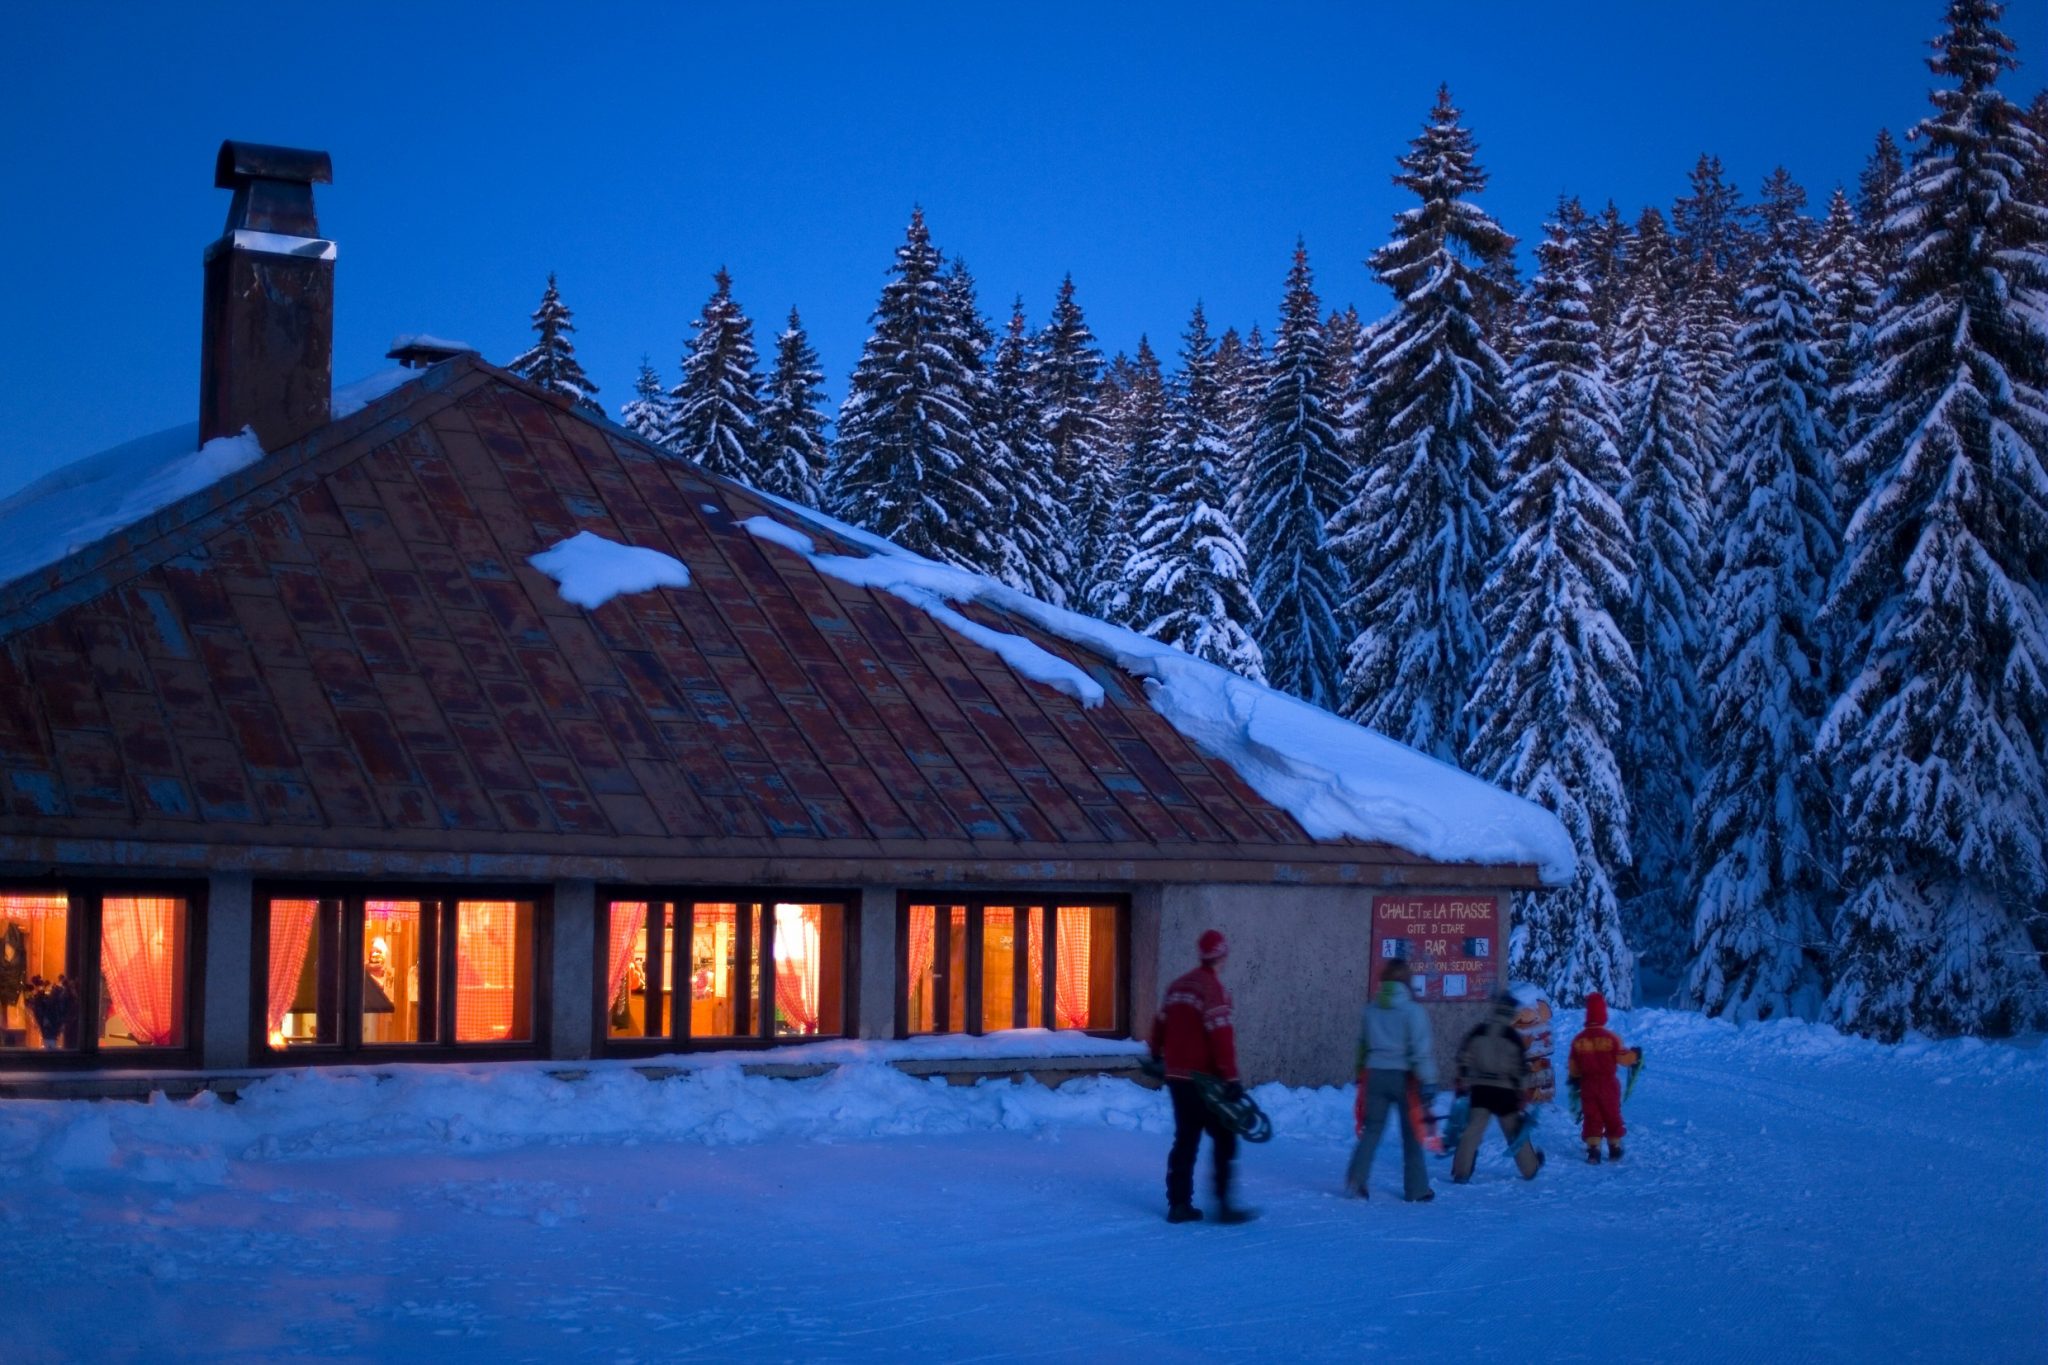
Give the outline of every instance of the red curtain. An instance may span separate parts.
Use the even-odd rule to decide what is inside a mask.
[[[184,900],[177,898],[111,898],[103,901],[102,934],[102,973],[116,1013],[138,1045],[167,1046],[177,1043],[182,1013],[174,992],[178,954],[183,951]]]
[[[774,948],[775,990],[777,1006],[799,1033],[809,1035],[818,1032],[818,981],[820,946],[819,908],[784,904],[775,906]]]
[[[1091,909],[1084,906],[1060,906],[1058,910],[1056,996],[1057,1027],[1087,1029],[1090,1025],[1088,1009],[1091,919]]]
[[[492,1041],[504,1039],[512,1032],[516,983],[516,919],[520,907],[514,902],[461,901],[458,906],[457,984],[456,993],[456,1041]]]
[[[610,909],[609,949],[605,1003],[608,1010],[617,998],[631,960],[634,941],[648,919],[649,903],[637,902],[613,902]]]
[[[295,995],[304,966],[311,931],[319,906],[318,900],[271,900],[270,905],[270,934],[266,1016],[268,1033],[278,1034]]]
[[[936,908],[931,906],[912,906],[909,915],[908,973],[910,989],[916,990],[918,980],[932,969],[934,953]]]

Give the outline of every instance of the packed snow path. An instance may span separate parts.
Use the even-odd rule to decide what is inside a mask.
[[[533,1074],[507,1084],[467,1076],[389,1083],[346,1103],[349,1081],[228,1107],[0,1103],[0,1239],[10,1249],[0,1319],[7,1361],[127,1358],[495,1360],[1197,1358],[1662,1360],[2029,1359],[2038,1353],[2048,1275],[2048,1061],[2037,1048],[1958,1043],[1885,1049],[1796,1023],[1742,1030],[1648,1010],[1620,1021],[1652,1065],[1631,1107],[1632,1151],[1621,1167],[1581,1165],[1560,1111],[1546,1117],[1550,1165],[1532,1185],[1515,1180],[1492,1134],[1475,1183],[1458,1189],[1435,1162],[1436,1203],[1402,1205],[1392,1137],[1378,1161],[1370,1204],[1337,1197],[1350,1104],[1338,1093],[1261,1090],[1280,1135],[1245,1159],[1243,1193],[1264,1215],[1245,1228],[1161,1222],[1165,1099],[1120,1081],[955,1090],[862,1065],[818,1081],[552,1082]],[[627,1146],[622,1121],[670,1135]]]

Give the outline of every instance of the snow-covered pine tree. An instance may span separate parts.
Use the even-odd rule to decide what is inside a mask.
[[[1033,349],[1020,296],[1013,303],[1013,311],[995,352],[991,373],[991,416],[988,434],[989,464],[1007,490],[999,512],[1005,529],[1003,559],[993,571],[1002,582],[1057,606],[1066,602],[1064,585],[1070,571],[1061,491],[1055,481],[1052,454],[1046,440],[1032,375]]]
[[[1904,174],[1903,158],[1888,128],[1879,130],[1871,155],[1859,176],[1857,211],[1876,276],[1881,281],[1888,278],[1897,263],[1897,246],[1883,231],[1888,214],[1888,203]]]
[[[775,362],[768,380],[759,415],[761,489],[811,508],[820,506],[829,459],[822,387],[824,378],[817,353],[809,341],[797,309],[792,306],[785,329],[778,338]]]
[[[1829,398],[1828,417],[1838,452],[1854,442],[1861,425],[1850,398],[1851,387],[1867,368],[1869,330],[1875,318],[1881,289],[1870,256],[1866,234],[1856,219],[1846,194],[1839,188],[1831,196],[1827,215],[1817,239],[1811,282],[1821,301],[1821,353],[1827,369]]]
[[[1349,463],[1356,463],[1359,433],[1353,423],[1353,412],[1360,400],[1360,346],[1366,330],[1354,306],[1340,310],[1332,309],[1324,321],[1325,343],[1329,353],[1332,379],[1333,412],[1339,419],[1339,429]]]
[[[1692,267],[1693,280],[1713,280],[1725,295],[1732,298],[1748,267],[1751,248],[1742,224],[1743,213],[1739,189],[1727,181],[1720,157],[1702,153],[1689,175],[1690,193],[1674,202],[1672,221],[1681,254]]]
[[[1266,386],[1269,378],[1269,361],[1261,329],[1256,323],[1235,347],[1230,344],[1237,339],[1234,329],[1227,331],[1219,345],[1219,379],[1224,388],[1229,415],[1228,432],[1233,455],[1232,514],[1241,531],[1246,525],[1244,503]]]
[[[1600,214],[1588,221],[1585,231],[1588,284],[1591,290],[1590,311],[1604,339],[1612,336],[1628,293],[1628,266],[1626,255],[1630,239],[1629,229],[1615,203],[1610,199]]]
[[[1835,920],[1829,1018],[1858,1031],[1893,1039],[1907,1029],[1995,1033],[2040,1026],[2048,1014],[2042,955],[2048,934],[2048,584],[2048,206],[2024,197],[2043,145],[1995,83],[2014,58],[1993,0],[1950,0],[1930,68],[1948,81],[1910,137],[1921,148],[1891,200],[1887,231],[1903,248],[1872,335],[1873,369],[1853,395],[1870,409],[1869,427],[1844,457],[1844,480],[1854,507],[1826,619],[1848,637],[1846,683],[1819,732],[1820,753],[1834,778],[1844,826],[1843,904]]]
[[[1149,501],[1137,525],[1128,596],[1137,627],[1152,637],[1263,683],[1263,658],[1253,635],[1260,615],[1250,589],[1245,548],[1228,511],[1226,405],[1202,308],[1197,304],[1184,340],[1180,372],[1172,392],[1169,433],[1158,458]]]
[[[1752,238],[1751,269],[1748,285],[1753,286],[1766,256],[1787,249],[1798,259],[1803,275],[1809,275],[1816,234],[1815,225],[1802,214],[1808,200],[1806,190],[1794,181],[1787,169],[1779,165],[1765,180],[1757,203],[1747,214],[1758,226]]]
[[[1490,651],[1469,705],[1473,729],[1467,768],[1556,812],[1574,842],[1579,864],[1572,884],[1521,896],[1510,944],[1510,970],[1569,1002],[1598,989],[1619,1003],[1633,999],[1634,963],[1623,929],[1614,879],[1630,860],[1628,803],[1616,755],[1620,724],[1636,685],[1636,663],[1621,628],[1634,570],[1628,526],[1617,495],[1623,479],[1616,415],[1587,299],[1590,293],[1560,220],[1553,218],[1537,251],[1539,270],[1525,307],[1521,352],[1509,377],[1514,429],[1501,454],[1505,487],[1498,504],[1505,549],[1497,556],[1480,600]]]
[[[1115,585],[1104,584],[1098,604],[1105,619],[1137,629],[1143,625],[1143,610],[1133,602],[1132,558],[1136,548],[1137,526],[1160,491],[1165,471],[1165,449],[1170,436],[1167,389],[1161,365],[1146,336],[1141,334],[1135,356],[1129,360],[1116,422],[1117,503],[1104,544],[1105,558],[1119,576]]]
[[[751,323],[731,293],[731,276],[722,266],[714,275],[715,290],[692,325],[694,336],[682,360],[681,380],[671,392],[672,420],[664,445],[708,470],[758,488],[763,475],[763,453],[759,419],[761,404],[759,376]]]
[[[2048,147],[2048,88],[2037,92],[2027,111],[2026,122],[2037,137],[2037,146]],[[2027,199],[2036,204],[2048,203],[2048,155],[2036,156]]]
[[[921,555],[985,572],[1000,565],[1000,550],[992,547],[991,525],[999,510],[983,491],[987,460],[975,376],[962,366],[973,339],[962,335],[960,311],[920,208],[915,210],[870,322],[872,327],[841,408],[826,510]]]
[[[1710,642],[1701,668],[1706,692],[1702,777],[1695,815],[1693,960],[1684,997],[1707,1012],[1745,1019],[1816,1015],[1821,997],[1829,831],[1825,788],[1812,756],[1814,734],[1826,701],[1828,652],[1816,622],[1837,551],[1827,380],[1816,316],[1822,306],[1800,267],[1802,194],[1780,167],[1766,186],[1759,217],[1765,230],[1755,278],[1743,295],[1730,475],[1719,507],[1722,541],[1712,595]]]
[[[1395,182],[1420,201],[1396,214],[1392,237],[1367,262],[1396,299],[1396,310],[1374,329],[1360,362],[1363,390],[1357,409],[1362,443],[1330,530],[1333,547],[1346,564],[1351,592],[1343,611],[1351,628],[1340,694],[1343,715],[1449,762],[1457,761],[1470,737],[1465,705],[1486,651],[1475,604],[1497,545],[1490,504],[1495,494],[1499,445],[1511,425],[1505,402],[1507,367],[1485,340],[1480,314],[1495,283],[1486,266],[1514,249],[1514,239],[1471,200],[1487,183],[1467,130],[1445,87],[1421,131],[1400,160]]]
[[[599,388],[589,380],[576,358],[569,334],[575,331],[572,312],[561,300],[555,273],[551,272],[540,305],[532,315],[532,328],[539,336],[534,346],[510,362],[507,369],[546,390],[563,395],[581,407],[602,417],[604,410],[594,397]]]
[[[622,405],[619,422],[644,440],[657,445],[661,443],[672,422],[667,392],[647,357],[643,355],[634,387],[634,397]]]
[[[1331,384],[1333,377],[1305,245],[1298,241],[1290,268],[1244,494],[1243,526],[1246,544],[1252,550],[1253,592],[1263,614],[1258,640],[1271,684],[1320,706],[1334,709],[1346,635],[1339,615],[1347,593],[1343,567],[1328,539],[1327,525],[1341,503],[1348,471]]]
[[[1621,402],[1622,447],[1627,477],[1620,497],[1635,548],[1636,572],[1624,628],[1637,661],[1640,684],[1633,703],[1625,706],[1619,753],[1631,810],[1633,863],[1621,883],[1626,936],[1640,959],[1666,978],[1681,976],[1688,959],[1691,936],[1688,841],[1698,774],[1696,751],[1700,703],[1697,669],[1702,642],[1700,618],[1707,605],[1700,572],[1700,546],[1709,525],[1694,418],[1698,406],[1684,359],[1672,288],[1674,248],[1661,215],[1653,208],[1641,215],[1631,243],[1625,302],[1617,324],[1616,390]]]
[[[1726,181],[1719,157],[1702,154],[1689,176],[1692,193],[1677,200],[1672,208],[1675,238],[1685,270],[1679,293],[1681,319],[1692,386],[1698,406],[1695,419],[1709,504],[1716,507],[1725,477],[1728,448],[1727,415],[1733,399],[1729,391],[1736,367],[1734,348],[1734,305],[1747,267],[1749,248],[1741,223],[1743,214],[1738,189]],[[1711,573],[1714,548],[1710,542],[1705,566]]]
[[[1032,382],[1040,412],[1041,435],[1052,458],[1055,489],[1066,512],[1067,577],[1063,586],[1069,606],[1098,616],[1121,581],[1122,563],[1113,563],[1112,531],[1118,502],[1118,463],[1100,405],[1103,363],[1068,275],[1063,279],[1050,320],[1038,340],[1032,364]]]

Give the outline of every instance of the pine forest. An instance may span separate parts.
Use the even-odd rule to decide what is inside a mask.
[[[1802,187],[1780,168],[1750,191],[1702,154],[1676,202],[1626,215],[1614,203],[1568,196],[1522,240],[1485,210],[1480,136],[1442,88],[1388,168],[1406,201],[1361,269],[1315,260],[1307,242],[1275,256],[1271,330],[1206,315],[1191,280],[1186,313],[1119,348],[1090,329],[1084,281],[1066,278],[990,317],[969,270],[917,208],[881,279],[867,339],[837,407],[796,308],[758,346],[740,282],[719,268],[668,386],[648,359],[618,417],[635,434],[711,469],[1043,599],[1120,624],[1340,714],[1538,802],[1558,815],[1578,847],[1578,879],[1517,900],[1510,969],[1552,991],[1665,999],[1741,1020],[1810,1017],[1892,1041],[1912,1032],[2002,1034],[2048,1026],[2048,97],[2022,107],[1999,88],[2018,60],[1995,0],[1949,0],[1924,116],[1901,136],[1879,130],[1855,186]],[[516,372],[582,406],[598,406],[569,339],[572,318],[551,275]]]

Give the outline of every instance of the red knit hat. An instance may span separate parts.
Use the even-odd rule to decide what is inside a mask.
[[[1211,929],[1204,932],[1198,940],[1198,954],[1201,961],[1206,963],[1222,959],[1228,955],[1229,945],[1224,935],[1219,930]]]
[[[1591,992],[1586,998],[1586,1024],[1590,1027],[1606,1026],[1609,1017],[1608,1006],[1603,994],[1599,992]]]

